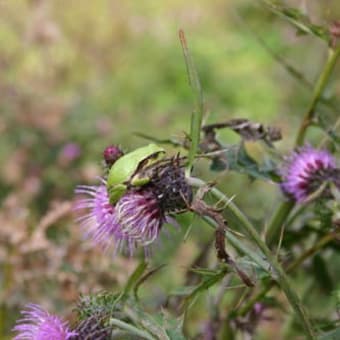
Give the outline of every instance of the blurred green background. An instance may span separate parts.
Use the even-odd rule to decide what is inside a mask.
[[[7,334],[17,316],[17,312],[26,301],[41,303],[52,311],[69,312],[78,294],[121,285],[134,267],[137,260],[118,257],[114,261],[82,241],[82,236],[70,213],[74,187],[78,184],[95,183],[95,177],[101,174],[101,155],[105,146],[112,143],[119,144],[127,151],[146,142],[132,134],[138,131],[161,138],[182,137],[188,129],[193,100],[178,35],[180,27],[185,31],[204,91],[208,123],[241,117],[281,127],[285,139],[277,145],[283,152],[291,147],[300,120],[311,96],[311,90],[293,78],[268,52],[259,40],[263,40],[272,51],[302,72],[310,82],[314,82],[325,59],[327,47],[323,42],[309,36],[298,36],[293,28],[262,6],[259,1],[248,0],[126,1],[100,0],[92,1],[12,0],[0,2],[0,201],[0,261],[1,333]],[[229,194],[236,194],[236,200],[253,219],[267,217],[281,197],[275,185],[254,182],[250,187],[247,177],[227,173],[218,176],[219,185]],[[176,239],[179,249],[176,253],[171,245],[162,252],[171,254],[166,259],[174,264],[153,282],[159,289],[159,299],[182,281],[181,272],[191,261],[201,243],[213,236],[207,228],[183,243],[183,232],[176,233],[170,237]],[[327,25],[340,15],[339,1],[297,1],[286,1],[306,12],[316,23]],[[340,83],[332,81],[325,95],[340,96]],[[237,135],[225,133],[227,141],[237,140]],[[197,173],[207,174],[204,163]],[[312,131],[311,138],[318,138],[320,132]],[[176,275],[170,275],[177,266],[181,269]],[[340,74],[338,65],[333,80]]]

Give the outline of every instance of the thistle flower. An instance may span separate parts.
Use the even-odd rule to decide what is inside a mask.
[[[284,193],[290,196],[299,202],[303,202],[310,195],[319,189],[321,185],[327,181],[332,181],[336,182],[335,176],[336,172],[336,164],[335,159],[328,151],[315,149],[309,146],[305,146],[292,154],[287,160],[281,172],[282,178],[281,187]]]
[[[183,209],[192,198],[191,188],[186,184],[183,169],[178,166],[178,159],[171,159],[151,171],[151,181],[146,185],[139,187],[130,187],[124,195],[114,205],[110,203],[110,199],[105,180],[102,180],[101,184],[97,186],[78,186],[76,190],[76,194],[89,196],[78,200],[75,205],[75,210],[81,211],[86,211],[86,213],[78,218],[78,220],[85,231],[86,236],[91,239],[96,244],[102,246],[105,250],[112,249],[116,252],[127,248],[131,255],[138,245],[142,246],[146,248],[157,239],[163,224],[168,220],[169,214],[177,211]]]
[[[122,251],[126,246],[131,256],[138,245],[146,246],[152,243],[157,237],[162,225],[165,221],[165,217],[159,206],[157,199],[151,191],[145,190],[130,191],[119,200],[115,206],[110,204],[108,192],[105,183],[98,186],[79,186],[76,190],[76,194],[84,194],[89,196],[89,198],[83,198],[78,200],[75,205],[75,210],[87,210],[88,212],[84,215],[77,218],[85,232],[85,236],[106,250],[114,249],[114,252]]]
[[[102,180],[101,184],[96,186],[90,186],[82,185],[77,187],[75,191],[76,195],[87,195],[89,198],[82,198],[77,200],[74,209],[77,211],[87,211],[87,213],[79,216],[77,220],[83,228],[86,238],[91,239],[96,244],[100,245],[105,250],[114,246],[124,238],[120,230],[120,226],[116,218],[115,207],[110,204],[106,185],[104,180]]]
[[[141,190],[131,191],[126,194],[117,202],[116,209],[116,214],[118,222],[120,225],[120,229],[123,234],[129,237],[131,241],[141,244],[142,246],[146,246],[152,243],[157,238],[162,225],[165,221],[165,217],[164,213],[161,209],[158,201],[152,190],[145,189]]]
[[[77,335],[77,333],[70,330],[67,323],[56,316],[52,315],[45,311],[39,306],[34,304],[28,304],[25,310],[22,311],[23,318],[17,321],[16,325],[12,330],[18,334],[14,337],[14,340],[64,340],[71,339],[72,337]]]

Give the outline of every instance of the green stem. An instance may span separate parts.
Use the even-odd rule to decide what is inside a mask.
[[[336,238],[340,231],[336,231],[326,235],[310,248],[303,253],[286,268],[286,271],[290,273],[299,267],[306,259],[311,257],[317,253],[321,249],[330,242]],[[256,302],[260,301],[268,292],[275,284],[275,281],[269,281],[264,284],[261,290],[250,299],[247,302],[243,307],[239,309],[237,315],[242,316],[246,315],[249,312]]]
[[[144,339],[151,340],[155,340],[155,338],[148,333],[133,326],[129,324],[118,319],[112,318],[109,321],[110,325],[116,326],[121,329],[128,331],[128,332]]]
[[[255,242],[267,259],[271,266],[273,273],[273,277],[278,283],[284,292],[293,309],[294,309],[302,324],[305,330],[307,338],[312,339],[316,339],[310,322],[302,305],[298,296],[295,291],[291,286],[288,278],[283,269],[259,235],[254,227],[249,220],[237,206],[226,196],[216,188],[212,188],[210,192],[215,196],[215,198],[228,204],[225,209],[231,212],[237,222],[248,234]],[[189,178],[188,181],[192,186],[201,187],[205,187],[207,184],[203,181],[197,178]]]
[[[326,63],[315,85],[311,102],[307,111],[306,112],[298,133],[296,140],[296,146],[301,146],[304,142],[305,135],[307,129],[311,123],[314,116],[316,107],[322,96],[331,74],[333,70],[340,53],[340,48],[334,49],[336,50],[330,48],[328,54],[328,58]]]
[[[283,224],[284,224],[287,217],[289,215],[295,204],[293,200],[289,200],[281,203],[281,204],[273,215],[271,219],[268,224],[266,239],[268,244],[271,245],[275,242],[277,241],[281,229]]]

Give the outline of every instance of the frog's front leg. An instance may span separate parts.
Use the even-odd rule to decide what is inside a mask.
[[[116,184],[116,185],[109,187],[108,190],[110,202],[111,204],[115,204],[125,193],[127,189],[127,186],[124,184]]]

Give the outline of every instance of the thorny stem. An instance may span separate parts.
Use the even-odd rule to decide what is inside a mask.
[[[339,234],[340,230],[338,230],[333,232],[326,235],[310,248],[305,251],[286,268],[286,271],[290,273],[299,267],[307,258],[311,257],[317,253],[321,249],[330,242],[336,238]],[[250,299],[247,302],[237,313],[237,315],[242,316],[246,315],[249,312],[256,302],[260,301],[268,292],[275,284],[275,281],[270,281],[265,283],[265,284],[259,292]]]
[[[284,292],[292,307],[295,311],[301,322],[305,330],[307,338],[312,339],[316,339],[309,319],[307,316],[298,296],[295,291],[291,286],[288,277],[281,266],[273,255],[252,224],[239,208],[226,196],[216,188],[211,188],[211,192],[218,200],[230,203],[227,205],[226,209],[230,211],[241,227],[247,232],[264,254],[272,268],[274,281],[276,280]],[[196,187],[203,187],[208,185],[205,182],[197,178],[188,178],[189,184]]]

